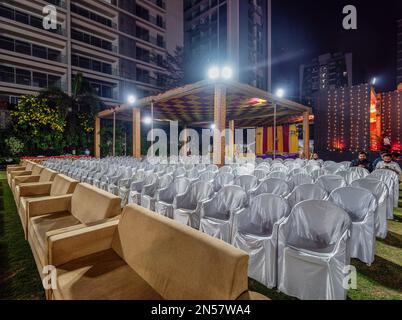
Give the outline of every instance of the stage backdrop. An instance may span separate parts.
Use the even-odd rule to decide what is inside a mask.
[[[296,124],[290,125],[277,126],[277,136],[276,151],[280,153],[298,153],[298,134]],[[265,127],[263,128],[257,128],[256,135],[256,155],[263,155],[274,151],[274,127]]]

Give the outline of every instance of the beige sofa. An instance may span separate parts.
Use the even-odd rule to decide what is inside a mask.
[[[35,164],[32,169],[33,170],[29,171],[11,172],[11,185],[10,187],[14,195],[16,186],[27,181],[32,177],[36,177],[40,175],[44,168],[43,166]]]
[[[115,217],[121,213],[120,198],[86,184],[78,184],[75,189],[73,195],[68,195],[45,199],[32,199],[27,202],[27,227],[28,240],[32,250],[39,272],[42,276],[43,267],[48,265],[48,247],[47,243],[48,237],[103,222]],[[78,247],[70,249],[78,250]]]
[[[125,208],[119,221],[112,221],[94,226],[57,234],[48,234],[49,264],[57,267],[57,289],[50,291],[48,298],[59,300],[184,300],[211,300],[264,299],[265,297],[248,291],[248,254],[219,240],[135,205],[130,205]]]
[[[20,191],[20,187],[23,186],[29,186],[32,188],[41,184],[46,183],[52,182],[57,174],[57,172],[46,168],[44,168],[39,175],[24,176],[16,177],[15,179],[16,183],[15,184],[14,197],[17,207],[19,206]]]
[[[14,176],[23,175],[28,175],[32,173],[32,170],[36,165],[37,164],[31,161],[29,161],[25,164],[27,165],[15,166],[8,166],[6,170],[7,174],[7,180],[10,187],[11,187],[12,180]]]
[[[46,201],[54,199],[56,201],[60,197],[64,197],[67,195],[71,195],[74,191],[79,182],[64,175],[57,174],[52,182],[48,182],[31,184],[23,184],[18,186],[19,200],[18,210],[21,220],[23,227],[24,233],[27,240],[28,224],[28,211],[29,207],[28,202],[37,199],[41,203],[46,203]]]

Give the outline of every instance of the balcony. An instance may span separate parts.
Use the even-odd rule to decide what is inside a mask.
[[[34,57],[51,61],[53,61],[65,64],[67,61],[66,56],[61,54],[59,51],[27,42],[25,42],[6,37],[0,36],[0,49],[8,50],[9,51],[18,53]]]
[[[66,83],[63,81],[61,81],[61,77],[43,73],[36,72],[29,70],[11,67],[0,66],[0,82],[10,83],[11,84],[22,85],[27,86],[33,88],[58,88],[64,91],[66,90]]]
[[[31,15],[0,4],[0,17],[1,17],[21,23],[25,24],[38,29],[52,33],[55,33],[59,35],[65,36],[67,31],[63,28],[58,24],[56,29],[43,29],[43,19],[36,16]]]
[[[67,9],[66,1],[64,0],[44,0],[49,3],[65,9]]]

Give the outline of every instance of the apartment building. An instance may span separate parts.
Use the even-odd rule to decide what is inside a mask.
[[[397,85],[402,84],[402,19],[401,19],[397,21]]]
[[[207,69],[213,64],[229,64],[233,69],[236,80],[266,90],[270,89],[271,79],[271,72],[270,68],[271,60],[271,0],[184,0],[184,14],[186,67],[187,81],[194,82],[206,78]]]
[[[183,33],[178,26],[181,22],[173,21],[167,15],[183,11],[182,1],[178,0],[63,0],[12,0],[0,2],[0,101],[15,103],[20,95],[33,94],[47,87],[58,87],[70,94],[74,77],[81,72],[107,106],[126,102],[128,94],[143,97],[162,91],[167,74],[165,62],[168,50],[183,45]],[[52,4],[57,11],[57,25],[55,29],[45,29],[43,24],[44,8]]]

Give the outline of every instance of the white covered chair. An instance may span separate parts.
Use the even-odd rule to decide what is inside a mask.
[[[217,192],[222,188],[225,186],[229,185],[233,185],[234,179],[234,175],[230,173],[221,172],[217,174],[213,182],[214,190],[216,192]]]
[[[304,173],[300,173],[293,176],[290,176],[288,181],[294,188],[301,185],[308,184],[313,184],[314,182],[313,178],[309,175]]]
[[[344,178],[340,176],[336,175],[326,175],[319,177],[316,182],[316,184],[322,188],[329,194],[334,190],[341,187],[346,187],[346,182]]]
[[[274,178],[281,179],[285,181],[289,180],[288,179],[288,174],[286,172],[282,171],[272,171],[274,172],[270,172],[267,176],[267,178]]]
[[[399,178],[398,174],[390,170],[382,169],[378,169],[374,171],[373,171],[369,177],[373,177],[382,181],[388,186],[390,194],[392,198],[390,201],[391,208],[390,206],[387,216],[391,221],[393,218],[393,212],[392,207],[396,208],[398,207],[399,195]]]
[[[147,176],[146,173],[142,170],[136,173],[133,178],[131,183],[130,188],[128,199],[128,204],[138,204],[139,206],[141,199],[141,194],[143,186],[147,183],[146,178],[147,180]]]
[[[201,210],[201,206],[203,202],[209,200],[214,193],[212,184],[204,181],[199,181],[190,185],[186,192],[184,194],[180,194],[175,197],[174,204],[174,212],[173,214],[174,220],[182,224],[187,225],[193,228],[198,230],[200,228]]]
[[[293,191],[288,197],[288,202],[291,208],[292,208],[299,203],[303,201],[310,200],[324,200],[328,198],[328,193],[323,189],[319,186],[315,184],[306,184],[298,186],[297,186]]]
[[[326,175],[326,171],[323,169],[317,169],[312,171],[311,171],[310,175],[314,180],[315,181],[320,177]]]
[[[255,176],[251,175],[244,175],[240,176],[237,176],[234,181],[234,185],[236,185],[242,187],[244,191],[248,192],[258,186],[258,180]]]
[[[197,168],[193,168],[192,170],[188,171],[187,172],[186,177],[190,179],[190,181],[194,182],[198,180],[199,180],[200,174]]]
[[[349,217],[345,211],[328,201],[316,200],[307,200],[296,205],[290,214],[279,227],[278,236],[278,289],[285,294],[304,300],[346,300],[347,290],[344,286],[345,268],[350,265],[349,247],[350,243],[350,230],[351,222]]]
[[[191,182],[188,178],[179,178],[165,188],[161,188],[158,192],[156,198],[155,208],[155,212],[166,217],[173,219],[174,204],[174,200],[177,195],[184,194],[190,186]]]
[[[377,209],[377,201],[374,195],[369,190],[351,187],[344,187],[334,190],[330,195],[330,201],[337,205],[348,213],[352,221],[351,240],[351,257],[356,258],[370,266],[374,262],[376,233],[375,226],[375,213]]]
[[[270,194],[262,194],[252,200],[249,207],[244,209],[237,215],[235,224],[237,227],[233,236],[233,245],[249,254],[249,276],[263,284],[269,288],[274,288],[277,284],[277,260],[278,228],[283,219],[289,215],[290,209],[286,200],[278,196]]]
[[[264,170],[259,169],[255,169],[257,170],[254,170],[253,175],[260,181],[262,181],[267,178],[268,172]]]
[[[253,189],[249,192],[250,198],[253,198],[261,194],[267,193],[272,194],[279,195],[277,196],[285,197],[290,193],[290,189],[289,184],[285,181],[281,179],[273,178],[269,178],[260,183],[261,184],[254,189]]]
[[[200,173],[199,179],[200,181],[207,182],[211,184],[213,183],[216,175],[216,172],[210,171],[208,170],[201,174]]]
[[[347,170],[347,173],[345,177],[346,182],[349,186],[353,181],[358,180],[366,177],[371,174],[370,173],[367,169],[359,167],[352,167]]]
[[[203,203],[201,207],[201,214],[200,231],[205,233],[211,236],[222,240],[228,243],[232,243],[232,238],[233,222],[238,211],[244,208],[248,203],[248,198],[246,193],[240,186],[225,186],[211,199]]]
[[[153,174],[148,177],[150,183],[145,185],[144,186],[141,195],[141,206],[152,211],[155,211],[155,207],[157,192],[158,194],[159,189],[164,189],[168,187],[173,181],[173,177],[170,175],[166,175],[160,178],[155,174]]]
[[[355,180],[351,185],[353,187],[365,189],[369,191],[376,197],[377,201],[377,209],[375,213],[375,224],[376,236],[382,239],[385,239],[388,231],[387,214],[389,202],[389,194],[388,187],[380,180],[364,178],[364,179]]]

